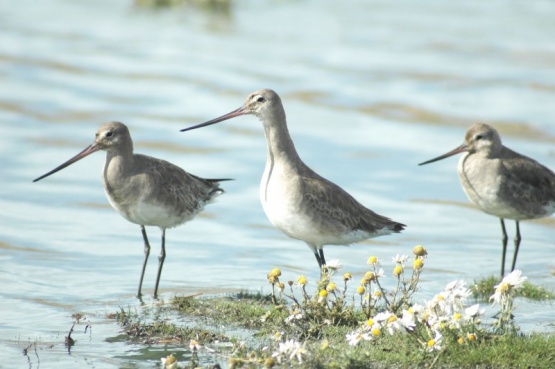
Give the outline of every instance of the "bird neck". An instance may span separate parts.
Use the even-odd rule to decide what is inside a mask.
[[[285,112],[281,109],[275,113],[273,116],[263,120],[264,131],[267,143],[268,153],[268,159],[274,161],[280,161],[292,164],[300,162],[300,159],[294,145],[289,133],[286,122]]]
[[[107,151],[106,158],[103,170],[103,177],[105,184],[115,184],[119,180],[125,180],[126,174],[131,173],[133,165],[134,160],[134,156],[132,150],[127,150],[125,151]]]

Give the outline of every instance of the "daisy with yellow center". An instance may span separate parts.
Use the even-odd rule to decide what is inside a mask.
[[[499,284],[495,286],[495,293],[490,297],[490,301],[494,300],[493,301],[493,306],[496,303],[501,303],[508,300],[515,290],[523,287],[527,277],[521,277],[522,272],[519,270],[515,270],[503,278],[503,280]]]
[[[426,257],[427,255],[428,254],[426,249],[421,245],[416,245],[413,249],[413,253],[418,257]]]
[[[303,275],[302,275],[298,278],[297,283],[297,284],[301,286],[305,286],[308,282],[307,283],[307,278]]]
[[[434,338],[429,340],[427,343],[427,348],[426,348],[428,352],[436,351],[437,350],[441,350],[442,346],[441,348],[442,335],[437,331],[436,330],[436,334]]]
[[[375,275],[374,272],[370,271],[366,272],[363,278],[367,280],[371,280],[370,281],[375,279]]]

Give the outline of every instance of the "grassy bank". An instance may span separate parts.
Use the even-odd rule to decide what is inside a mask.
[[[551,368],[555,360],[555,334],[522,334],[515,322],[514,297],[518,295],[541,300],[553,299],[553,293],[532,285],[517,270],[498,282],[491,278],[475,282],[470,290],[463,281],[454,281],[423,305],[413,303],[427,254],[423,248],[415,248],[412,260],[403,255],[394,257],[393,275],[397,286],[385,289],[381,283],[384,273],[379,259],[372,257],[368,260],[369,270],[358,283],[350,273],[340,274],[336,266],[327,270],[321,280],[311,287],[303,275],[295,281],[280,282],[281,271],[274,269],[266,275],[273,292],[268,294],[242,292],[236,295],[209,298],[177,296],[165,303],[137,312],[122,310],[116,315],[130,341],[155,344],[168,343],[176,347],[189,346],[191,357],[173,355],[166,358],[165,368],[214,367],[212,362],[224,360],[230,368],[296,367],[311,368],[406,368],[459,368],[464,367],[481,368],[514,367]],[[472,296],[483,299],[489,288],[488,300],[500,309],[492,322],[482,323],[484,311],[478,304],[468,302]]]

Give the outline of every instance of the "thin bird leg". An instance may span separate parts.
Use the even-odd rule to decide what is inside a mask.
[[[514,241],[515,248],[513,260],[512,265],[511,272],[515,269],[517,257],[521,240],[520,229],[519,225],[519,221],[515,221],[516,223],[516,235]]]
[[[321,270],[322,266],[322,262],[319,255],[317,250],[315,250],[314,253],[316,259]]]
[[[326,263],[324,255],[323,248],[320,248],[319,251],[319,253],[322,265],[325,267],[326,265]]]
[[[327,273],[325,257],[324,258],[324,253],[322,248],[318,249],[319,254],[319,258],[321,262],[320,271],[321,272],[320,275],[321,278]]]
[[[137,298],[141,299],[141,292],[143,280],[148,259],[150,252],[150,246],[146,232],[145,228],[142,224],[141,226],[141,230],[144,242],[144,258],[141,275],[138,288],[137,297]]]
[[[166,256],[165,247],[165,229],[162,229],[161,251],[158,258],[159,260],[159,265],[157,275],[154,293],[154,298],[157,298],[157,293],[163,265]]]
[[[505,226],[504,220],[505,219],[501,218],[500,219],[502,230],[503,235],[502,240],[503,245],[502,254],[501,276],[502,279],[504,275],[505,260],[506,258],[507,243],[508,239]]]

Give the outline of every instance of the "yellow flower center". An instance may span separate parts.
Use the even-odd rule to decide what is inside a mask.
[[[371,333],[372,335],[377,337],[378,336],[382,333],[381,332],[380,328],[375,328],[373,329],[372,329]]]
[[[416,245],[413,249],[413,253],[417,256],[418,256],[422,257],[427,255],[427,250],[421,245]]]
[[[455,320],[459,320],[463,317],[462,316],[460,313],[455,313],[453,316],[453,319]]]
[[[368,259],[367,264],[372,265],[377,263],[378,259],[376,256],[370,256]]]
[[[324,298],[328,296],[328,292],[326,290],[322,290],[319,292],[319,296],[323,298]]]
[[[269,276],[273,277],[277,277],[281,276],[281,270],[279,268],[275,268],[270,271]]]
[[[429,348],[430,347],[433,347],[436,343],[437,342],[433,339],[432,339],[430,340],[429,340],[427,344]]]
[[[444,301],[445,299],[443,295],[439,294],[437,296],[438,301]]]
[[[348,272],[346,273],[344,273],[343,278],[343,280],[351,280],[352,278],[352,274]]]
[[[374,294],[374,296],[378,298],[382,297],[382,292],[380,291],[375,291]]]
[[[172,355],[174,354],[170,354],[170,355],[166,357],[165,366],[166,364],[166,366],[177,362],[177,359]]]
[[[472,333],[471,333],[467,335],[467,338],[471,341],[475,341],[476,339],[476,335]]]
[[[329,292],[331,292],[337,289],[337,287],[335,283],[331,282],[327,285],[326,290]]]
[[[398,320],[397,316],[393,315],[392,315],[387,319],[387,323],[389,324],[394,322]]]
[[[373,326],[374,324],[374,322],[372,318],[371,318],[369,319],[368,319],[367,323],[366,321],[367,326]]]
[[[357,293],[360,295],[363,295],[365,292],[365,288],[363,286],[359,286],[357,289]]]
[[[297,281],[299,285],[305,285],[307,284],[307,280],[306,277],[301,275],[298,279]]]
[[[505,282],[502,282],[497,288],[496,292],[502,293],[507,292],[510,288],[510,287],[509,283]]]
[[[401,265],[397,265],[397,267],[396,265],[393,271],[393,275],[395,276],[399,276],[403,271],[403,267]]]
[[[422,259],[415,259],[413,263],[413,267],[415,270],[419,270],[423,267],[424,263],[423,263]]]
[[[459,344],[464,344],[465,341],[463,337],[459,337],[457,341]]]
[[[371,271],[369,271],[365,273],[364,278],[365,279],[371,280],[375,279],[375,274]]]

